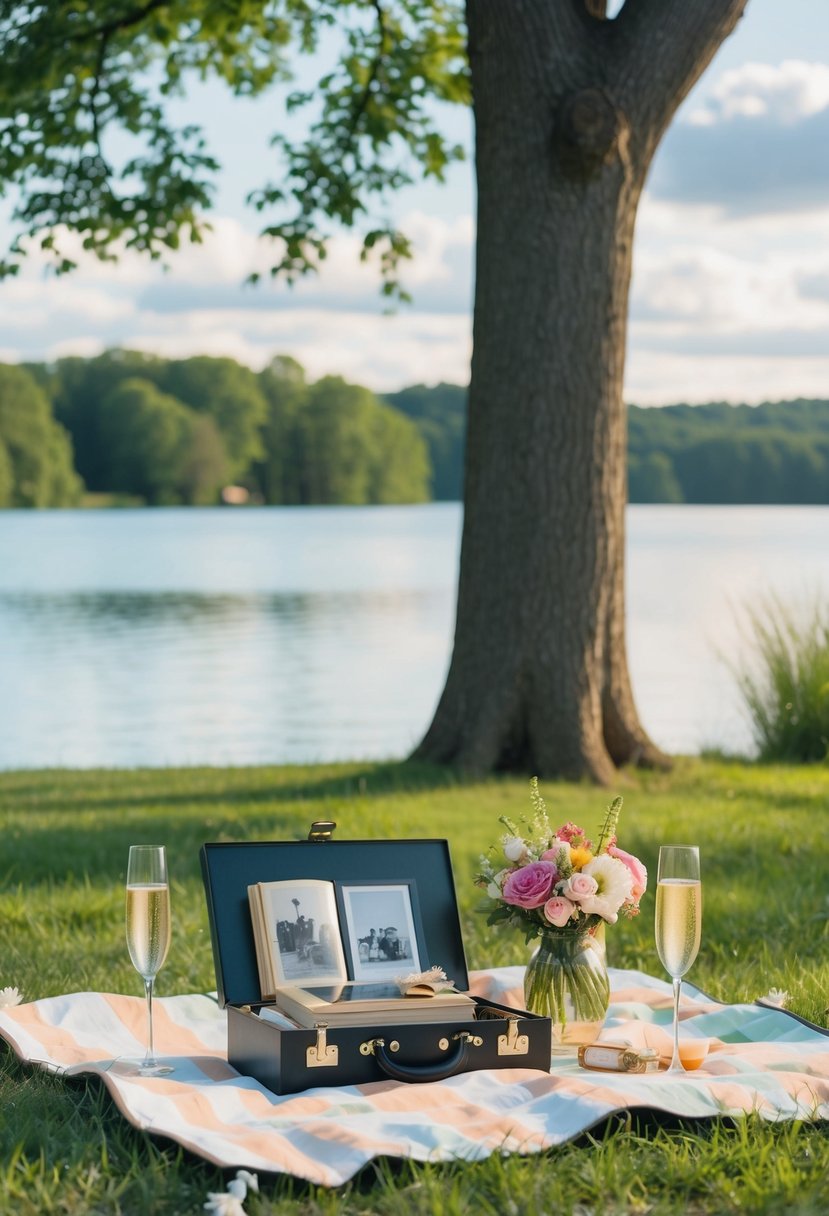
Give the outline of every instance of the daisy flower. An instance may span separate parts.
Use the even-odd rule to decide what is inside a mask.
[[[597,914],[610,924],[614,924],[618,918],[618,910],[631,896],[633,882],[631,872],[623,862],[605,854],[593,858],[583,869],[582,873],[590,876],[597,882],[597,889],[594,895],[581,901],[581,909],[588,914]]]

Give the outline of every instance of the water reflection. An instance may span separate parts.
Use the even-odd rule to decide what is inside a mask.
[[[421,507],[87,512],[0,512],[0,767],[279,763],[402,756],[416,743],[434,711],[450,653],[461,514],[456,503]],[[788,600],[829,588],[829,508],[633,507],[628,512],[627,590],[629,652],[634,690],[644,724],[661,747],[693,753],[709,743],[745,752],[752,745],[732,676],[718,656],[741,652],[733,609],[771,588]]]
[[[180,592],[0,593],[0,666],[6,705],[16,707],[0,733],[0,766],[9,768],[44,764],[125,765],[148,763],[245,763],[394,755],[413,744],[433,705],[436,669],[445,662],[452,607],[451,597],[439,591],[338,592],[207,594]]]

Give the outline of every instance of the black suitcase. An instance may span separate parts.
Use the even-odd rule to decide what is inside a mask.
[[[476,997],[474,1016],[458,1023],[422,1022],[376,1026],[346,1026],[284,1029],[258,1016],[263,1008],[247,892],[249,884],[289,879],[320,879],[339,884],[400,884],[413,893],[420,967],[440,966],[462,992],[469,988],[448,845],[445,840],[331,840],[327,831],[313,826],[308,840],[283,842],[207,843],[200,849],[220,1004],[228,1010],[228,1060],[240,1073],[252,1076],[276,1094],[295,1093],[312,1087],[350,1085],[390,1079],[409,1082],[438,1080],[465,1071],[496,1068],[525,1068],[549,1071],[551,1056],[551,1020]]]

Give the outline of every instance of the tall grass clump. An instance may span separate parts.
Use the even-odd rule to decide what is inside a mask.
[[[825,761],[829,753],[829,605],[815,600],[798,612],[771,595],[758,606],[747,610],[749,654],[736,674],[740,691],[747,708],[760,760],[796,763]]]

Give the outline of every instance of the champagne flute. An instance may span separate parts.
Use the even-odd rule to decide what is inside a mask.
[[[702,897],[698,846],[661,846],[659,853],[655,921],[656,946],[661,962],[672,979],[674,1000],[673,1021],[673,1052],[668,1072],[685,1072],[679,1053],[679,1009],[682,978],[696,959],[700,944]]]
[[[134,845],[130,847],[126,887],[126,930],[127,944],[132,964],[144,981],[147,1009],[147,1047],[144,1059],[135,1065],[134,1074],[142,1076],[159,1076],[172,1072],[173,1068],[156,1060],[154,1055],[152,1002],[155,977],[165,962],[171,939],[170,901],[165,846]]]

